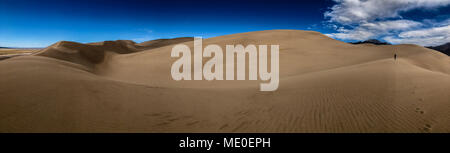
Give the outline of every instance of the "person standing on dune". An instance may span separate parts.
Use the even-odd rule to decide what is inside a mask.
[[[397,56],[398,55],[394,54],[394,60],[396,60]]]

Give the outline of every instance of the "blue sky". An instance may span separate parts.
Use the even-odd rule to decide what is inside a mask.
[[[384,0],[368,0],[364,1],[352,0],[330,0],[292,1],[274,0],[270,1],[258,0],[251,0],[204,1],[198,0],[193,2],[189,1],[154,1],[132,0],[123,1],[103,0],[79,0],[75,1],[61,0],[0,0],[0,46],[13,47],[44,47],[61,40],[84,42],[92,42],[123,39],[139,42],[161,38],[169,38],[189,36],[201,36],[206,38],[228,34],[262,30],[283,29],[314,30],[343,41],[355,41],[374,38],[396,43],[413,43],[423,45],[435,45],[449,40],[450,29],[450,0],[398,0],[394,1]]]

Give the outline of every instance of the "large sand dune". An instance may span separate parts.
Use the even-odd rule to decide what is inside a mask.
[[[205,39],[202,45],[217,44],[223,47],[228,44],[280,44],[280,82],[278,90],[271,92],[259,92],[259,81],[175,81],[171,79],[170,70],[171,65],[176,59],[169,57],[174,44],[182,42],[192,48],[194,41],[164,40],[150,43],[136,44],[130,41],[121,41],[84,44],[72,42],[59,42],[43,50],[36,55],[16,57],[0,61],[0,132],[450,132],[450,58],[442,53],[414,45],[375,46],[366,44],[354,45],[334,40],[316,32],[292,30],[272,30],[237,34]],[[398,56],[397,60],[392,59],[395,52]]]

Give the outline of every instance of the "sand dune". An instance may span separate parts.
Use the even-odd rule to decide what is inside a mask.
[[[293,30],[270,30],[229,35],[205,39],[202,45],[217,44],[223,47],[228,44],[280,44],[280,84],[278,90],[271,92],[259,92],[259,81],[175,81],[171,79],[170,70],[171,65],[176,59],[169,57],[172,46],[178,43],[183,43],[193,48],[192,37],[173,40],[161,40],[139,44],[129,41],[116,41],[85,44],[63,41],[50,46],[34,56],[16,57],[0,61],[0,132],[450,132],[450,60],[447,55],[415,45],[394,45],[390,46],[354,45],[332,39],[317,32]],[[394,52],[398,55],[398,60],[393,59]]]
[[[123,54],[127,54],[136,52],[148,49],[156,48],[188,41],[194,38],[176,38],[174,39],[162,39],[150,41],[145,42],[137,44],[135,42],[128,40],[124,40],[108,41],[93,43],[85,44],[74,42],[65,41],[61,41],[51,46],[44,49],[36,55],[50,57],[71,62],[75,63],[89,67],[92,67],[98,64],[102,63],[105,58],[105,54],[110,53]]]

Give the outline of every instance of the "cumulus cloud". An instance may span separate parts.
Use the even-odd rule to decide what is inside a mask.
[[[131,39],[133,41],[139,43],[146,41],[152,40],[156,38],[153,35],[153,31],[148,29],[138,29],[139,33],[139,37],[135,37]],[[133,35],[134,36],[137,34]]]
[[[372,23],[366,22],[361,24],[355,28],[347,29],[346,29],[342,27],[337,29],[338,33],[334,33],[328,34],[328,36],[339,39],[348,40],[364,40],[380,36],[389,33],[397,31],[405,30],[414,28],[422,26],[422,24],[418,22],[409,20],[394,20],[392,21],[388,21],[370,22]]]
[[[364,22],[369,22],[378,19],[393,18],[400,17],[399,13],[421,8],[430,9],[438,7],[445,6],[450,4],[450,0],[333,0],[338,3],[331,8],[331,11],[325,12],[325,17],[330,18],[330,21],[335,22],[342,24],[356,24]]]
[[[338,39],[347,40],[356,40],[360,41],[375,38],[381,38],[392,43],[410,43],[422,45],[434,45],[449,41],[448,38],[450,19],[442,22],[436,22],[432,19],[419,22],[408,19],[404,19],[401,15],[401,13],[410,11],[416,9],[433,9],[450,5],[450,0],[334,0],[337,4],[330,8],[330,11],[325,12],[324,15],[327,20],[327,23],[338,32],[326,34],[327,36]]]
[[[402,32],[398,35],[398,37],[391,36],[387,36],[383,38],[385,40],[393,43],[404,44],[416,44],[424,46],[433,46],[440,45],[445,43],[450,42],[450,25],[439,27],[434,27],[425,29],[415,30],[410,31]]]

